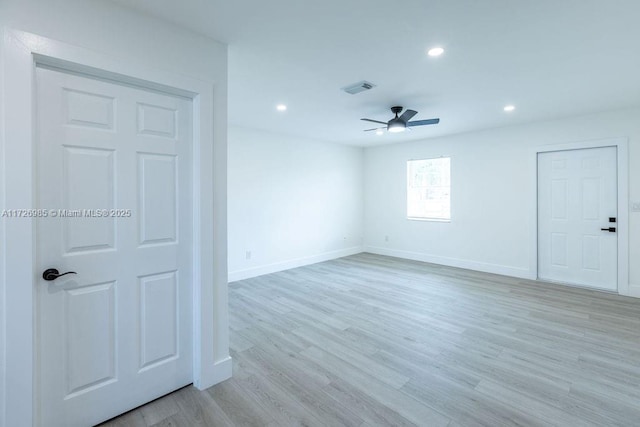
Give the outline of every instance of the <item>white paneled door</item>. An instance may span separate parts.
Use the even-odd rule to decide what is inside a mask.
[[[38,159],[37,178],[37,251],[39,270],[37,296],[37,378],[39,423],[44,426],[89,426],[103,421],[190,383],[192,379],[192,179],[191,162],[192,104],[190,100],[144,89],[47,69],[37,68]],[[52,280],[44,280],[43,271],[56,268],[59,273],[74,272]]]
[[[617,147],[596,148],[538,153],[538,275],[540,279],[613,291],[617,291]]]

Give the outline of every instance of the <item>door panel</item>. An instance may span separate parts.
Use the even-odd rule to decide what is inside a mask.
[[[176,209],[177,181],[177,169],[175,156],[143,153],[138,153],[139,184],[140,238],[140,244],[144,245],[164,243],[169,244],[175,243],[177,238]],[[164,215],[156,215],[159,210]]]
[[[173,272],[158,274],[140,278],[139,282],[140,286],[140,369],[144,370],[168,360],[179,356],[178,344],[179,340],[179,325],[178,321],[179,301],[177,290],[177,272]]]
[[[609,223],[609,217],[617,217],[617,160],[615,147],[600,148],[538,153],[538,274],[541,279],[609,290],[617,290],[617,234],[601,230],[601,228],[617,227],[617,223]]]
[[[71,210],[79,210],[84,209],[88,206],[103,206],[108,210],[116,208],[114,191],[116,187],[115,176],[115,150],[63,146],[63,160],[62,165],[64,177],[64,185],[62,194],[64,206]],[[109,249],[115,248],[115,218],[72,217],[74,220],[64,220],[64,231],[65,253]],[[78,186],[83,182],[92,182],[91,186]]]
[[[37,222],[38,276],[47,268],[78,272],[52,281],[40,280],[37,292],[39,423],[49,426],[83,426],[96,424],[190,383],[192,378],[192,294],[191,125],[191,100],[52,70],[37,68],[38,140],[38,208],[51,213]]]
[[[115,282],[109,282],[65,290],[64,297],[65,329],[66,335],[64,339],[65,345],[67,380],[66,390],[67,396],[77,395],[115,380],[116,376],[116,330],[115,296],[116,288]]]

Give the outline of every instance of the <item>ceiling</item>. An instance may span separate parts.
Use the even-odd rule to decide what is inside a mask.
[[[640,0],[398,0],[394,2],[378,0],[268,0],[113,0],[229,44],[229,123],[234,125],[359,146],[371,146],[636,106],[640,105]],[[414,120],[440,117],[439,125],[415,128],[410,132],[379,135],[361,130],[373,127],[358,119],[365,117],[385,121],[393,117],[389,108],[396,104],[419,111]],[[355,95],[345,94],[340,88],[364,79],[378,85],[374,89]],[[442,46],[446,52],[436,59],[426,55],[427,49],[435,46]],[[504,113],[503,107],[510,103],[517,107],[513,113]],[[277,112],[275,107],[282,102],[288,106],[287,112]]]

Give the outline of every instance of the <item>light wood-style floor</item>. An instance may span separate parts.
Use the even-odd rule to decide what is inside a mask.
[[[230,320],[234,378],[204,392],[189,386],[108,422],[106,426],[422,426],[640,426],[640,300],[607,294],[368,254],[361,254],[230,284]]]

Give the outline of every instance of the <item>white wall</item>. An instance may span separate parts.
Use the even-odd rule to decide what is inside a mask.
[[[213,267],[215,271],[214,281],[226,284],[226,156],[226,143],[227,55],[226,46],[204,37],[128,10],[110,1],[62,0],[0,0],[0,29],[7,28],[25,31],[88,49],[130,64],[148,68],[156,68],[198,79],[214,86],[214,164],[213,231],[215,235]],[[7,305],[12,303],[5,298],[4,268],[0,275],[0,388],[0,426],[31,425],[29,411],[20,408],[30,408],[30,402],[20,398],[20,384],[11,384],[11,393],[7,393],[5,365],[12,355],[7,353],[7,345],[4,341],[7,323],[6,314]],[[10,407],[13,414],[20,413],[22,417],[9,420],[5,416]],[[226,307],[216,307],[216,316],[223,316],[227,314]],[[228,354],[228,348],[215,348],[215,355]],[[1,187],[0,208],[4,207],[5,188]],[[7,144],[23,143],[27,141],[3,141]],[[13,283],[7,286],[29,286],[22,283]],[[30,383],[31,378],[24,377],[24,384]]]
[[[640,202],[640,109],[633,109],[512,127],[489,130],[421,141],[365,149],[365,250],[372,252],[522,277],[532,277],[534,266],[530,265],[532,206],[535,201],[535,187],[531,185],[531,163],[532,147],[537,146],[615,137],[627,137],[629,141],[630,189],[630,201]],[[406,219],[406,160],[450,155],[452,159],[452,221],[448,223],[441,222],[411,221]],[[640,258],[640,213],[631,211],[629,233],[630,281],[636,292],[640,291],[640,264],[632,262]]]
[[[363,206],[363,166],[362,149],[291,137],[241,128],[231,127],[229,131],[228,175],[229,279],[237,280],[360,252],[362,239]],[[251,251],[251,258],[247,260],[246,251]]]

